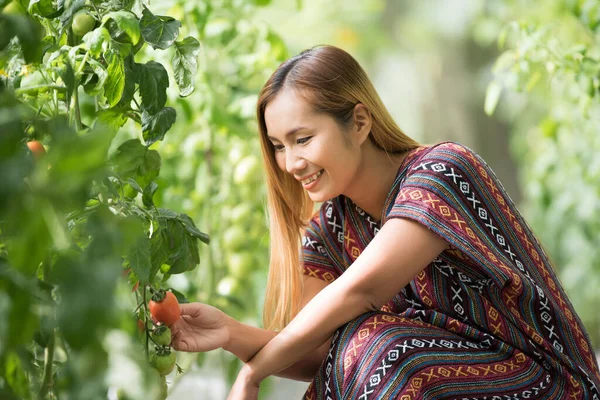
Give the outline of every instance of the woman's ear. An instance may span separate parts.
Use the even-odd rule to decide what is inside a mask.
[[[371,131],[372,123],[372,118],[371,114],[365,105],[359,103],[354,107],[353,114],[353,128],[355,137],[358,141],[358,145],[362,145],[369,135]]]

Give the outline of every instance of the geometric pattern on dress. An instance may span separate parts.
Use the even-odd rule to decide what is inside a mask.
[[[584,338],[577,345],[577,350],[581,349],[581,354],[588,354],[585,339],[586,335],[575,314],[571,312],[570,306],[561,297],[559,287],[553,287],[552,276],[539,264],[546,262],[542,251],[538,254],[534,245],[540,246],[533,237],[530,242],[526,235],[530,235],[528,228],[518,213],[513,214],[504,201],[499,199],[498,194],[503,192],[503,188],[495,188],[493,179],[483,170],[476,170],[481,161],[472,158],[471,154],[467,152],[467,156],[478,163],[467,165],[471,173],[477,171],[476,181],[471,185],[463,179],[461,169],[451,165],[452,159],[457,157],[456,149],[464,153],[460,146],[452,146],[434,154],[436,158],[449,159],[450,163],[431,162],[424,168],[427,172],[433,171],[432,166],[436,164],[437,173],[446,179],[441,184],[451,184],[452,188],[467,200],[461,199],[462,210],[473,209],[473,219],[481,222],[481,229],[485,229],[489,234],[477,240],[473,231],[464,230],[466,222],[449,213],[454,210],[447,206],[443,209],[435,208],[439,215],[432,217],[452,221],[455,227],[461,228],[461,234],[474,246],[466,249],[482,249],[481,253],[474,257],[489,257],[485,260],[464,258],[467,254],[453,243],[444,260],[437,260],[428,267],[428,275],[420,274],[391,301],[382,310],[392,312],[387,318],[405,309],[412,321],[421,321],[461,335],[486,334],[480,327],[491,326],[489,331],[494,333],[501,329],[505,340],[494,338],[496,342],[495,346],[513,346],[516,352],[520,350],[548,372],[544,374],[540,373],[535,377],[543,378],[548,374],[552,375],[553,384],[558,385],[557,376],[562,377],[561,382],[568,386],[555,387],[551,390],[568,390],[571,398],[576,398],[583,387],[588,395],[584,397],[598,400],[596,378],[593,368],[587,371],[567,358],[558,357],[548,352],[552,347],[551,342],[537,334],[536,330],[542,330],[545,337],[549,336],[554,340],[554,335],[567,333],[563,331],[557,332],[553,318],[556,314],[543,315],[546,321],[533,320],[531,325],[521,323],[524,315],[535,314],[539,317],[548,308],[558,311],[563,310],[565,318],[558,320],[559,325],[569,320],[568,326],[575,330],[577,338]],[[302,242],[304,251],[319,253],[310,245],[322,247],[328,259],[324,268],[315,272],[313,264],[308,265],[305,274],[316,274],[324,279],[323,271],[331,271],[333,279],[342,274],[359,253],[353,250],[365,235],[367,245],[372,236],[366,235],[367,227],[375,227],[375,222],[361,209],[344,196],[340,196],[323,204],[320,212],[318,244],[312,243],[313,238]],[[346,343],[337,338],[337,347],[346,351],[337,350],[338,354],[343,354],[344,360],[332,360],[336,356],[329,357],[329,362],[323,364],[311,387],[317,391],[307,392],[307,400],[315,396],[319,399],[342,398],[342,393],[358,396],[357,392],[372,381],[366,379],[374,375],[374,367],[382,367],[382,359],[378,357],[372,361],[380,363],[372,368],[365,370],[359,381],[354,381],[354,376],[346,375],[343,371],[351,372],[358,368],[361,358],[373,352],[365,353],[366,342],[360,342],[371,332],[368,328],[352,334]],[[399,173],[394,184],[396,192],[392,191],[386,202],[386,206],[392,205],[403,196],[411,195],[406,207],[398,215],[411,217],[411,208],[419,208],[417,201],[433,204],[439,200],[423,197],[436,191],[413,192],[402,192],[402,185],[397,185],[407,177]],[[536,398],[542,387],[534,380],[530,380],[531,386],[514,387],[515,397],[497,397],[500,398]],[[487,270],[488,279],[479,279],[467,274],[472,266],[478,268],[479,261],[490,263],[482,265],[487,269],[492,262],[499,270]],[[474,195],[472,187],[479,188],[483,181],[488,186],[491,197],[480,198]],[[561,359],[582,370],[580,375],[576,380],[567,370]],[[428,298],[433,295],[442,296],[435,299],[434,310],[442,306],[437,313],[423,300],[422,295]],[[412,181],[415,187],[422,187],[428,183],[421,178],[427,176],[425,172]],[[526,246],[513,248],[512,235],[516,235]],[[411,389],[416,381],[412,381],[402,385],[403,389]],[[547,284],[543,289],[536,282],[530,272],[540,281]],[[537,265],[539,270],[534,269],[528,271],[523,265]],[[441,293],[439,284],[446,279],[445,292]],[[491,400],[496,392],[491,387],[487,398]],[[560,335],[571,344],[575,343],[572,337]],[[387,211],[382,222],[387,219],[391,207],[384,207]],[[534,309],[527,305],[528,298],[535,299],[532,305]],[[344,391],[346,384],[352,385],[352,392]],[[434,219],[427,223],[439,228]],[[506,213],[507,218],[498,213],[500,208]],[[510,265],[514,264],[516,268],[508,268],[501,260]],[[502,285],[505,279],[511,280],[510,285]],[[454,396],[459,395],[461,389],[457,387]],[[497,293],[502,297],[486,298]],[[521,259],[521,254],[527,260],[526,264]],[[369,335],[374,341],[378,335]],[[482,203],[490,204],[490,208],[486,208]],[[497,287],[504,288],[501,292],[496,291]],[[540,324],[534,329],[530,328],[536,323]],[[471,338],[479,342],[480,336]],[[455,257],[456,265],[448,263],[455,261],[451,257]],[[383,390],[383,385],[379,384],[378,390]],[[521,391],[526,387],[532,392]],[[492,285],[495,277],[498,285]],[[551,291],[555,299],[547,295]],[[505,328],[498,328],[501,324],[506,324]],[[420,162],[414,162],[406,163],[416,165]],[[468,184],[460,184],[461,179]],[[557,304],[561,308],[551,308]],[[426,157],[414,157],[422,160]],[[501,299],[504,303],[495,303]],[[433,321],[431,315],[437,315]],[[479,271],[473,270],[476,276]],[[452,314],[458,318],[453,320]],[[469,296],[477,297],[470,300]],[[497,253],[491,252],[497,248]]]
[[[547,373],[544,378],[540,383],[540,384],[530,389],[522,391],[521,393],[516,393],[512,395],[494,396],[472,397],[464,397],[453,399],[456,400],[509,400],[532,399],[538,399],[538,395],[543,392],[547,389],[551,382],[551,376]]]
[[[434,259],[432,263],[437,270],[443,275],[450,278],[457,278],[461,282],[465,284],[471,288],[475,290],[480,294],[483,294],[484,288],[490,286],[493,282],[491,278],[485,279],[473,279],[464,273],[458,270],[440,258]]]
[[[370,399],[376,388],[383,380],[388,371],[401,356],[412,350],[425,348],[450,349],[485,349],[489,347],[489,341],[483,341],[479,343],[463,340],[414,339],[414,338],[395,345],[385,356],[381,361],[380,366],[376,367],[376,372],[370,376],[358,398],[360,400],[366,400]],[[413,399],[411,397],[402,397],[403,400]],[[453,367],[450,367],[444,370],[450,372]],[[458,373],[465,373],[458,370]]]
[[[331,373],[334,367],[333,362],[333,358],[334,358],[333,354],[337,340],[339,336],[339,330],[336,331],[332,339],[332,342],[325,363],[326,367],[325,372],[325,400],[332,400],[332,388],[333,386],[332,375]]]
[[[451,166],[439,161],[424,161],[412,169],[416,171],[421,169],[426,170],[430,170],[438,174],[442,174],[451,180],[459,189],[462,194],[466,197],[474,212],[480,219],[489,231],[489,235],[493,238],[502,250],[506,253],[517,268],[524,270],[523,264],[512,250],[510,245],[498,228],[490,213],[478,198],[468,182],[464,180],[462,175]],[[539,298],[540,315],[543,327],[547,331],[546,336],[556,350],[563,354],[563,347],[556,332],[556,328],[552,320],[551,310],[548,304],[549,299],[545,294],[542,288],[536,285]],[[453,222],[462,230],[466,230],[470,231],[465,222],[455,213]],[[451,212],[442,208],[441,213]],[[409,197],[414,191],[409,191]],[[445,205],[439,205],[440,209]],[[465,223],[465,228],[461,225]],[[433,200],[430,196],[429,200]]]
[[[580,366],[579,367],[580,371],[585,375],[586,379],[586,383],[587,383],[591,393],[592,393],[592,400],[600,400],[600,390],[592,380],[587,372]]]

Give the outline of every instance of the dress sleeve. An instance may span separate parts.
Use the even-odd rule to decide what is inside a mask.
[[[327,250],[325,241],[323,239],[323,230],[320,221],[320,213],[313,217],[308,226],[302,239],[302,249],[303,271],[304,275],[315,277],[330,283],[339,276],[339,272],[334,266]]]
[[[409,168],[394,201],[389,207],[385,219],[396,218],[406,218],[419,222],[438,235],[473,261],[482,275],[490,279],[502,289],[512,277],[510,265],[515,261],[515,251],[518,241],[511,232],[503,213],[503,206],[513,205],[493,173],[481,158],[465,146],[456,143],[446,142],[425,150],[423,155],[416,159]]]

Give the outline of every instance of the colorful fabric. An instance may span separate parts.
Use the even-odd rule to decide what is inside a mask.
[[[377,222],[343,195],[324,203],[308,227],[303,242],[304,273],[328,281],[336,279],[351,265],[377,233],[383,223],[392,218],[407,218],[425,225],[451,245],[382,308],[382,312],[365,314],[343,326],[337,331],[328,356],[305,394],[306,400],[327,399],[600,399],[600,373],[587,333],[561,286],[543,249],[491,170],[479,156],[466,147],[456,143],[447,142],[429,147],[421,147],[409,153],[402,165],[388,197],[381,222]]]

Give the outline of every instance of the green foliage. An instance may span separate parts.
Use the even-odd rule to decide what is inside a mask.
[[[53,2],[43,0],[29,3],[14,3],[14,14],[0,14],[2,36],[10,39],[0,48],[0,171],[5,181],[0,192],[0,397],[8,399],[52,398],[93,399],[106,397],[106,374],[109,362],[109,348],[103,343],[113,329],[130,329],[134,307],[142,312],[135,315],[149,326],[146,302],[149,292],[168,285],[170,276],[193,270],[200,264],[199,242],[209,244],[209,236],[198,229],[190,216],[154,205],[161,166],[160,154],[148,146],[163,139],[176,120],[175,108],[166,106],[169,77],[163,64],[152,60],[138,64],[135,57],[145,42],[173,53],[181,74],[187,76],[179,81],[188,95],[193,91],[197,39],[184,38],[176,51],[173,45],[178,37],[179,22],[170,17],[154,17],[146,7],[140,19],[128,2],[60,1],[56,10]],[[164,380],[152,375],[148,362],[139,357],[136,364],[149,380],[141,398],[155,390],[166,396]],[[129,120],[136,128],[136,137],[119,144],[115,136]],[[44,157],[34,158],[25,143],[31,140],[41,141],[48,149]],[[136,352],[148,354],[148,333],[145,341],[137,340]],[[135,292],[124,299],[119,293],[121,287],[130,288]],[[153,26],[165,30],[157,36]],[[94,112],[85,112],[89,104]]]
[[[41,0],[15,3],[16,14],[0,14],[0,36],[5,42],[0,43],[0,170],[5,181],[0,190],[0,397],[9,399],[53,397],[79,399],[106,398],[108,374],[115,353],[129,357],[141,378],[119,389],[131,398],[165,398],[166,382],[149,367],[151,337],[147,333],[141,340],[134,325],[139,318],[148,331],[152,325],[145,306],[151,290],[173,286],[180,302],[205,300],[241,320],[259,319],[268,262],[268,246],[254,112],[257,90],[287,53],[281,38],[254,17],[254,7],[268,2],[245,1],[235,6],[230,2],[172,3],[166,17],[163,9],[153,13],[145,4],[126,0]],[[31,139],[43,142],[47,155],[36,162],[24,144]],[[223,371],[233,380],[241,364],[229,354],[222,356]],[[224,231],[233,224],[244,234],[235,246],[226,245]],[[178,360],[186,369],[190,362]],[[115,332],[127,332],[126,339]]]
[[[597,156],[600,152],[600,143],[596,128],[600,120],[600,98],[599,91],[600,75],[600,3],[593,0],[548,0],[532,3],[497,0],[490,3],[480,17],[479,26],[495,26],[488,36],[479,35],[480,40],[485,41],[495,36],[502,51],[494,66],[494,80],[490,83],[486,100],[486,112],[491,114],[499,103],[499,116],[510,121],[514,127],[512,144],[523,165],[522,183],[525,188],[522,209],[552,256],[566,290],[588,329],[595,347],[600,346],[600,315],[594,310],[600,299],[600,164]]]

